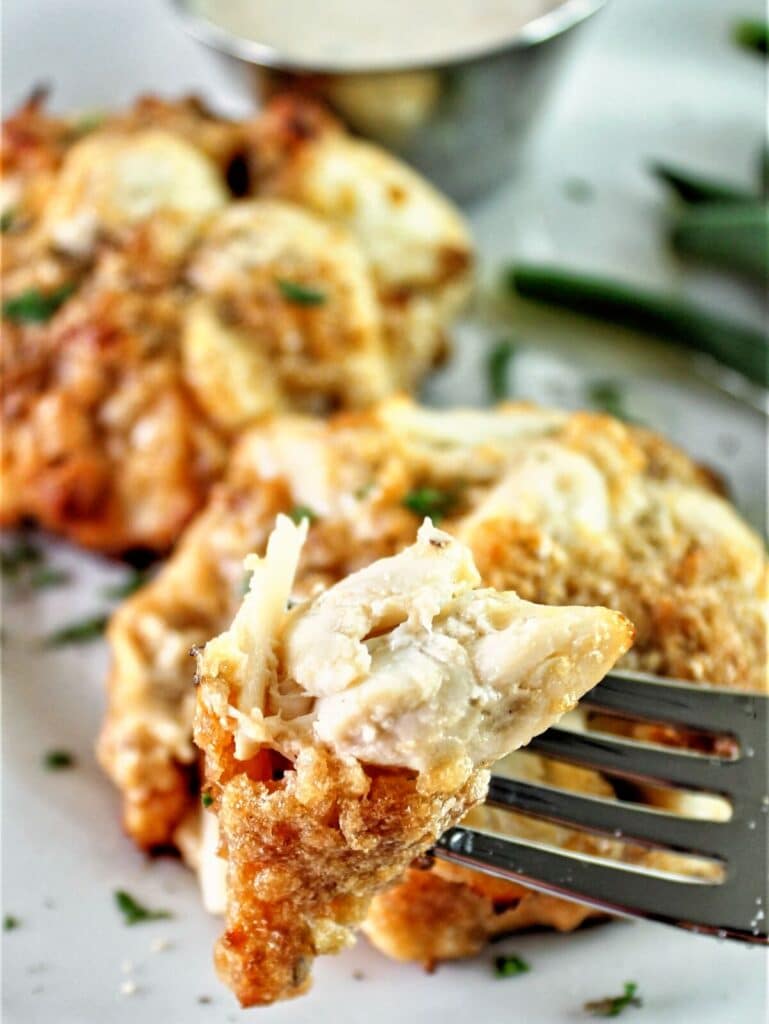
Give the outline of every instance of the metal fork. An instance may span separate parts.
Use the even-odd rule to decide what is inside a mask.
[[[579,733],[555,727],[532,740],[527,750],[639,782],[667,785],[722,795],[733,805],[729,821],[696,820],[646,806],[582,795],[548,786],[493,776],[486,803],[643,846],[708,858],[724,866],[721,880],[678,875],[544,845],[521,838],[495,835],[460,826],[448,830],[433,849],[436,857],[620,915],[654,920],[690,930],[765,945],[769,944],[767,929],[769,870],[769,779],[767,775],[767,696],[707,688],[639,673],[612,672],[581,702],[615,715],[727,735],[734,738],[739,752],[731,759],[601,734]]]

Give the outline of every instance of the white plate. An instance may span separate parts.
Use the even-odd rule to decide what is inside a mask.
[[[209,953],[218,927],[199,907],[193,879],[177,861],[146,861],[118,830],[116,795],[98,769],[91,751],[104,706],[103,680],[108,654],[101,643],[43,653],[35,642],[58,624],[105,607],[102,586],[122,576],[119,567],[53,543],[50,560],[73,571],[75,584],[21,601],[4,594],[3,858],[4,912],[20,918],[20,928],[3,934],[3,1020],[10,1024],[124,1024],[192,1024],[245,1019],[213,974]],[[753,168],[765,105],[761,63],[738,53],[727,40],[732,18],[762,9],[752,0],[627,0],[612,5],[591,27],[536,142],[525,179],[471,211],[487,269],[512,254],[564,260],[664,283],[676,272],[660,247],[663,202],[642,167],[655,154],[747,180]],[[312,1024],[524,1021],[547,1024],[584,1020],[584,1001],[620,991],[624,980],[638,981],[645,1007],[626,1013],[637,1024],[751,1024],[765,1020],[766,958],[759,952],[654,926],[619,923],[562,936],[543,934],[514,938],[468,962],[443,966],[433,975],[386,960],[361,941],[353,951],[317,964],[315,987],[306,999],[249,1014],[249,1018]],[[138,91],[198,89],[234,113],[247,108],[246,95],[217,61],[180,32],[161,0],[68,0],[16,0],[4,9],[3,100],[8,108],[36,81],[49,80],[60,108],[126,102]],[[515,367],[516,392],[543,400],[580,405],[584,375],[631,378],[626,387],[629,412],[662,428],[725,474],[743,511],[757,524],[763,515],[765,423],[763,415],[708,385],[707,372],[652,345],[605,330],[587,332],[583,324],[529,313],[509,328],[525,345]],[[438,402],[485,400],[482,363],[489,342],[509,326],[498,311],[462,328],[457,362],[429,386],[428,397]],[[685,283],[705,300],[757,318],[758,299],[743,287],[692,274]],[[113,905],[113,891],[123,887],[151,906],[171,909],[174,919],[127,928]],[[490,960],[499,951],[517,951],[531,963],[531,973],[509,980],[494,979]],[[77,769],[53,774],[41,768],[43,752],[56,746],[74,751]],[[590,202],[577,203],[564,196],[563,183],[572,176],[587,179],[596,192]],[[120,995],[126,980],[136,984],[135,995]]]

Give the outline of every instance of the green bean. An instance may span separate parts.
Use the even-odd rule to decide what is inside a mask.
[[[585,275],[554,267],[534,265],[518,265],[508,269],[505,274],[506,287],[524,297],[569,309],[575,312],[672,340],[686,348],[705,353],[761,385],[769,386],[769,345],[763,332],[702,309],[679,297],[645,291],[632,285]]]
[[[765,280],[769,269],[769,206],[760,202],[746,203],[712,203],[700,205],[684,212],[676,222],[671,233],[671,243],[680,255],[699,259],[727,270],[749,274]]]
[[[693,204],[715,202],[726,203],[755,200],[759,197],[750,191],[725,182],[712,179],[674,167],[661,161],[651,163],[650,168],[653,174],[670,188],[683,202]]]

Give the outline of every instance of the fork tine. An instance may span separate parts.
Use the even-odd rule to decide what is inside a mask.
[[[714,884],[703,879],[671,877],[620,862],[604,862],[574,851],[555,851],[522,839],[501,838],[458,826],[443,834],[434,850],[435,856],[466,867],[524,883],[529,887],[593,906],[608,913],[640,917],[686,928],[740,939],[747,942],[768,944],[766,918],[754,918],[749,924],[753,893],[736,892],[733,886]],[[707,898],[722,892],[723,899]]]
[[[688,819],[646,806],[624,804],[618,801],[568,792],[552,787],[492,775],[486,802],[494,806],[533,815],[569,827],[579,827],[595,833],[647,846],[663,848],[720,860],[728,855],[733,831],[728,828],[728,823]]]
[[[562,728],[553,728],[532,739],[526,749],[540,754],[583,766],[616,774],[633,780],[662,782],[676,786],[728,795],[735,790],[737,780],[743,773],[739,770],[740,760],[725,760],[675,748],[668,748],[614,736],[576,733]]]
[[[765,702],[760,694],[743,693],[679,681],[671,680],[639,672],[613,671],[583,698],[583,703],[622,715],[719,732],[729,731],[729,723],[740,732],[754,720],[766,715]]]

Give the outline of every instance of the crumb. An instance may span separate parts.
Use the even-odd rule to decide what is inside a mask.
[[[169,939],[164,937],[154,938],[150,945],[150,950],[152,953],[156,953],[171,949],[173,945]]]
[[[212,1003],[212,997],[208,995],[201,995],[197,998],[197,1002],[202,1005],[207,1005]]]
[[[119,991],[122,996],[127,997],[135,995],[138,991],[138,987],[136,983],[133,979],[127,979],[121,983]]]
[[[121,973],[125,974],[129,974],[133,972],[135,966],[133,961],[127,959],[122,962],[120,967]]]
[[[43,904],[45,908],[50,910],[55,909],[55,905],[54,901],[50,899],[46,899]]]
[[[46,972],[49,969],[47,964],[41,962],[39,963],[33,964],[28,967],[28,973],[33,974],[37,974]]]
[[[31,994],[34,995],[41,994],[44,990],[44,986],[42,985],[37,985],[31,990]]]
[[[355,969],[352,974],[353,979],[360,981],[365,980],[365,975],[363,971]]]

